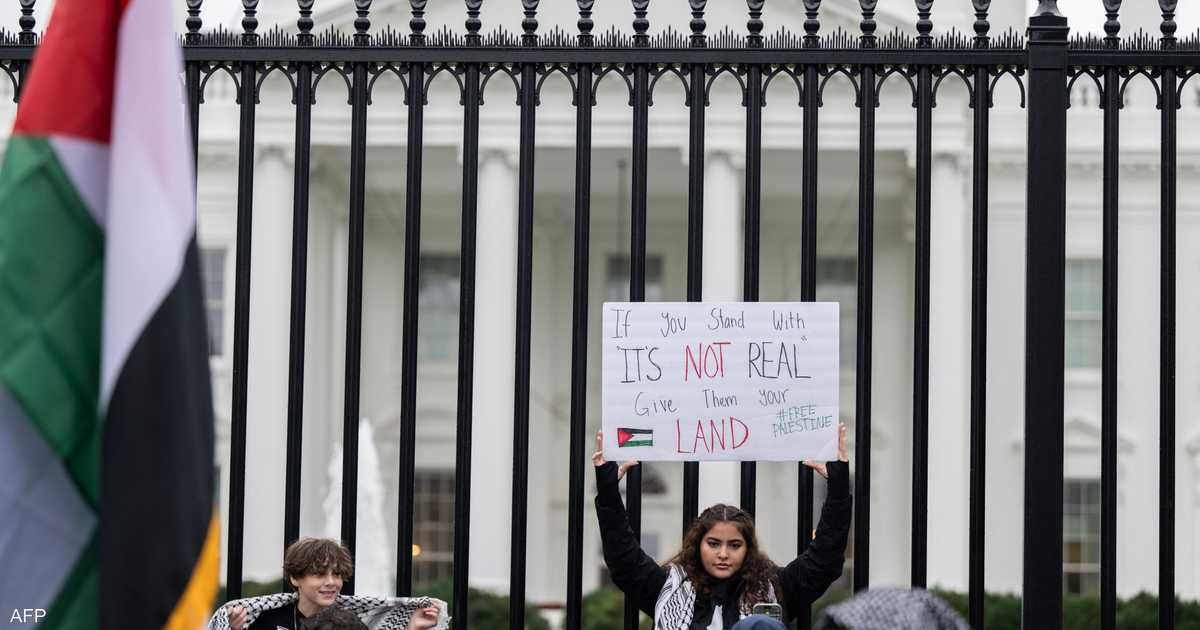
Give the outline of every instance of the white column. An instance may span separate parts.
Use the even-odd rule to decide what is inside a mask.
[[[507,593],[510,567],[511,481],[514,395],[514,357],[515,351],[518,182],[514,156],[502,151],[483,151],[480,157],[478,199],[473,385],[473,410],[470,551],[470,580],[472,586]]]
[[[743,281],[743,215],[742,182],[733,154],[723,151],[709,153],[706,157],[704,186],[703,265],[703,301],[741,301]],[[699,506],[701,510],[715,503],[739,504],[740,466],[735,462],[707,462],[700,465]]]
[[[967,586],[969,516],[970,360],[972,209],[966,166],[953,155],[939,154],[933,158],[932,172],[931,238],[930,291],[930,352],[929,483],[928,556],[929,584],[962,590]]]
[[[278,576],[282,550],[286,451],[282,444],[286,433],[289,338],[290,274],[293,174],[292,160],[281,146],[268,146],[259,150],[256,160],[251,252],[251,281],[249,323],[247,411],[247,454],[244,564],[246,579],[270,579]],[[236,253],[232,252],[227,264],[234,266]]]

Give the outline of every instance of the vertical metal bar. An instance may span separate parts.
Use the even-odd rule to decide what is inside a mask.
[[[1029,20],[1028,135],[1025,381],[1025,446],[1022,627],[1062,628],[1062,566],[1065,274],[1066,80],[1068,21],[1049,5],[1045,5]]]
[[[575,202],[571,390],[571,438],[569,486],[568,552],[566,630],[580,630],[582,623],[582,594],[585,463],[583,457],[586,447],[588,311],[590,243],[590,212],[593,86],[593,65],[584,63],[577,67],[575,171]]]
[[[242,62],[239,87],[240,123],[238,166],[238,208],[235,273],[234,342],[230,451],[229,532],[227,546],[228,559],[226,584],[228,598],[233,599],[241,597],[245,499],[248,359],[251,245],[252,239],[253,185],[255,155],[254,148],[257,69],[253,62]]]
[[[856,338],[856,387],[854,539],[853,580],[856,593],[869,587],[870,536],[870,481],[872,378],[873,249],[875,184],[875,117],[878,104],[875,92],[875,67],[863,66],[860,73],[859,122],[860,140],[859,144],[858,235]]]
[[[455,479],[455,505],[453,603],[452,617],[461,620],[468,619],[469,544],[470,540],[470,508],[473,417],[473,366],[478,198],[480,73],[480,64],[466,64],[464,77],[463,186],[462,198],[459,331]]]
[[[17,37],[18,44],[24,47],[35,48],[37,36],[33,29],[36,25],[36,20],[33,15],[34,7],[36,0],[20,0],[20,17],[17,22],[21,29]],[[28,78],[28,72],[30,65],[30,61],[24,61],[16,64],[17,81],[16,90],[16,97],[18,101]]]
[[[932,67],[922,66],[917,69],[916,186],[915,224],[913,386],[911,580],[912,586],[924,588],[926,584],[927,564],[929,358],[930,271],[931,156],[933,91],[932,86]]]
[[[423,138],[423,117],[426,94],[424,86],[425,68],[422,63],[413,63],[408,66],[407,97],[407,154],[405,244],[405,262],[403,286],[402,338],[403,352],[401,371],[401,429],[398,480],[397,563],[397,594],[402,596],[410,595],[412,587],[412,560],[415,472],[418,323],[418,299],[420,268]]]
[[[985,562],[984,558],[985,526],[986,420],[986,393],[987,371],[986,353],[987,323],[988,252],[989,128],[991,102],[989,73],[987,66],[977,66],[974,70],[973,92],[972,96],[974,121],[972,206],[973,210],[972,239],[970,414],[969,513],[968,618],[973,629],[984,630]]]
[[[746,154],[745,179],[744,259],[743,298],[747,303],[759,301],[761,221],[762,111],[762,66],[750,64],[747,68],[746,85]],[[742,509],[754,516],[756,505],[756,463],[751,460],[741,463],[740,500]]]
[[[693,302],[703,300],[703,237],[706,101],[705,86],[707,78],[705,65],[692,64],[689,72],[687,105],[689,109],[689,156],[687,282],[687,300]],[[681,531],[685,533],[699,513],[699,462],[684,462],[683,467],[683,498]]]
[[[357,479],[358,464],[362,305],[362,280],[364,237],[366,150],[367,102],[368,73],[366,63],[357,63],[353,65],[352,98],[350,192],[349,201],[347,287],[343,437],[343,478],[341,516],[341,538],[354,558],[356,551]],[[353,580],[343,586],[343,591],[353,595]]]
[[[1102,336],[1101,430],[1101,519],[1100,580],[1101,626],[1103,630],[1115,630],[1117,549],[1117,412],[1118,396],[1117,383],[1118,336],[1118,255],[1119,117],[1121,106],[1121,79],[1118,66],[1111,66],[1105,69],[1103,100],[1104,117],[1103,146],[1103,243]]]
[[[306,313],[306,281],[309,209],[309,186],[311,143],[312,77],[312,63],[302,62],[296,66],[295,104],[296,108],[293,223],[292,246],[290,334],[286,460],[284,547],[297,539],[299,535],[301,493],[301,475]]]
[[[1160,331],[1160,394],[1159,494],[1160,499],[1159,528],[1159,628],[1174,628],[1175,617],[1175,436],[1176,354],[1176,297],[1177,113],[1179,108],[1176,67],[1165,67],[1162,74],[1161,175],[1161,240]]]
[[[525,625],[528,465],[532,275],[532,238],[534,203],[535,118],[537,102],[537,64],[527,63],[521,66],[519,179],[517,293],[513,469],[511,572],[510,577],[510,630],[522,630]]]
[[[630,302],[641,302],[645,300],[646,234],[647,212],[648,145],[649,67],[645,64],[637,64],[634,68],[632,172],[630,246]],[[641,467],[633,467],[626,474],[626,496],[629,519],[636,536],[640,539],[641,521],[642,480]],[[639,611],[632,599],[625,597],[625,630],[636,630]]]
[[[815,301],[817,252],[818,157],[818,126],[820,95],[818,67],[814,65],[804,66],[802,134],[802,229],[801,242],[801,300],[808,302]],[[798,463],[798,552],[802,553],[809,545],[813,532],[813,482],[812,469]],[[798,613],[798,627],[804,630],[811,627],[811,606],[806,606]]]

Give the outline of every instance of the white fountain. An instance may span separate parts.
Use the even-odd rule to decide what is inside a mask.
[[[356,536],[355,593],[366,595],[391,595],[394,591],[394,547],[388,539],[383,511],[385,503],[385,490],[380,471],[380,462],[370,421],[362,417],[359,429],[357,520]],[[341,538],[341,523],[343,452],[341,443],[335,445],[328,468],[329,486],[323,505],[326,517],[325,536],[336,539]]]

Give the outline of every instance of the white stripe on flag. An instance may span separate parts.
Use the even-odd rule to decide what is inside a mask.
[[[96,521],[94,514],[82,498],[66,471],[61,458],[52,450],[5,388],[0,385],[0,480],[0,515],[0,559],[0,613],[9,621],[14,610],[49,608],[88,542]],[[35,627],[31,617],[27,623],[4,627]]]
[[[195,208],[192,153],[179,77],[183,67],[179,44],[171,27],[173,15],[171,4],[160,0],[132,0],[125,9],[119,29],[115,81],[106,238],[100,408],[104,414],[123,364],[142,331],[178,279],[195,226]]]
[[[88,140],[63,136],[50,136],[49,141],[60,163],[86,206],[89,213],[100,228],[104,229],[108,199],[109,149],[107,145]]]

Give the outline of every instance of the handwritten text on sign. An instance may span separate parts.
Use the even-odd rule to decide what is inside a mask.
[[[603,419],[604,453],[608,460],[834,460],[837,453],[839,358],[839,305],[835,303],[609,303],[604,303],[602,339]]]

